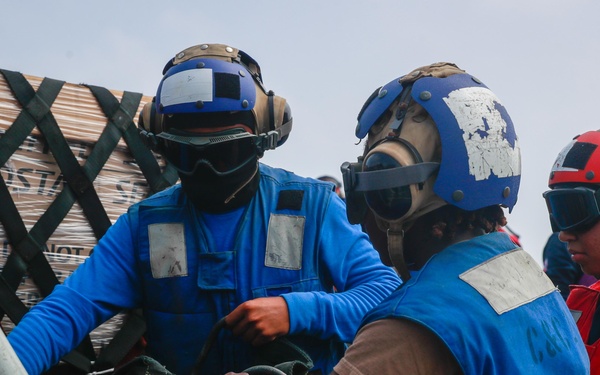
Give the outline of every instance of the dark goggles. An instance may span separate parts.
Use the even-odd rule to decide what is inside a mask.
[[[577,187],[573,188],[560,188],[544,192],[543,196],[546,202],[549,213],[553,231],[585,231],[588,229],[600,219],[600,211],[598,204],[600,197],[600,189],[595,190],[585,187]]]
[[[191,176],[199,165],[204,165],[218,175],[225,175],[235,172],[248,163],[258,159],[259,155],[259,144],[262,138],[239,129],[231,131],[220,132],[199,136],[193,133],[179,131],[175,134],[163,132],[157,135],[163,142],[163,151],[165,158],[180,172]]]

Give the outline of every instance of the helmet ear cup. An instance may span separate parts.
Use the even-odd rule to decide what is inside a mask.
[[[291,130],[292,122],[292,118],[291,109],[285,98],[275,95],[272,90],[267,93],[266,113],[262,116],[258,116],[257,133],[265,133],[276,130],[280,133],[280,137],[277,143],[277,147],[281,146],[286,141]]]
[[[156,113],[155,97],[153,97],[152,101],[146,103],[139,114],[138,123],[138,130],[142,140],[152,151],[161,152],[163,147],[161,139],[155,136],[163,131],[163,115]]]

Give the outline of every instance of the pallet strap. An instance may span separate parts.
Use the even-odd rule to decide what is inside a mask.
[[[44,78],[37,92],[20,73],[0,70],[23,109],[13,124],[0,139],[0,164],[4,165],[37,125],[54,157],[68,186],[57,197],[28,233],[4,180],[0,177],[0,201],[7,202],[0,212],[0,219],[14,249],[0,275],[1,316],[6,311],[13,322],[18,323],[28,308],[14,294],[27,269],[45,298],[59,282],[43,253],[43,246],[68,213],[75,201],[79,202],[97,239],[101,238],[111,224],[92,183],[123,136],[130,148],[135,149],[134,155],[143,168],[144,175],[151,183],[152,192],[160,191],[176,182],[176,174],[172,172],[164,178],[153,156],[140,141],[133,121],[141,99],[141,94],[125,93],[121,103],[106,89],[94,87],[93,91],[108,119],[108,123],[83,167],[79,165],[50,110],[65,82]],[[109,363],[119,358],[118,347],[129,346],[123,336],[134,342],[144,333],[145,324],[137,319],[128,319],[123,328],[123,332],[115,342],[121,344],[114,347],[102,359],[102,363]],[[70,354],[65,360],[81,369],[89,370],[91,361],[95,356],[88,336],[85,351],[90,359],[82,361],[77,354]]]
[[[88,86],[108,120],[105,131],[120,136],[115,140],[118,141],[122,135],[142,172],[149,184],[151,194],[158,192],[174,184],[177,180],[176,170],[172,166],[168,165],[163,175],[155,157],[146,145],[144,145],[141,139],[136,125],[134,119],[140,101],[141,95],[125,91],[120,104],[117,99],[110,91],[103,87],[88,85]]]
[[[3,177],[0,175],[0,200],[3,204],[0,219],[13,249],[0,275],[0,318],[6,313],[16,325],[28,309],[19,299],[15,293],[24,275],[28,272],[45,298],[59,282],[43,253],[44,245],[69,212],[75,202],[79,203],[97,239],[101,238],[112,224],[94,187],[93,182],[123,137],[149,185],[151,195],[175,183],[178,177],[175,169],[168,164],[162,172],[155,156],[140,139],[134,119],[143,95],[124,91],[121,102],[109,91],[102,87],[87,85],[107,118],[107,124],[82,167],[73,154],[51,111],[51,107],[65,82],[44,78],[37,92],[22,74],[6,70],[0,70],[22,109],[12,125],[0,139],[0,165],[5,165],[11,156],[26,140],[37,126],[60,168],[67,186],[61,191],[28,233]],[[139,314],[130,314],[122,328],[100,354],[95,367],[107,368],[116,364],[145,332],[145,323]],[[88,336],[82,346],[62,359],[84,371],[89,371],[96,356]]]
[[[37,231],[28,233],[3,178],[0,175],[0,199],[3,203],[3,208],[0,212],[0,221],[3,225],[14,250],[10,255],[0,277],[0,289],[3,296],[0,300],[0,315],[4,315],[5,310],[9,312],[9,316],[14,323],[18,323],[27,310],[26,306],[16,297],[15,292],[27,270],[45,298],[59,282],[43,253],[43,245],[48,238],[38,238]],[[22,110],[13,124],[5,133],[0,140],[0,161],[3,166],[10,157],[27,138],[36,125],[40,128],[49,127],[56,123],[51,113],[50,108],[65,82],[48,79],[43,80],[37,92],[20,73],[0,69],[16,98],[22,106]],[[64,359],[84,370],[89,369],[95,356],[89,336],[78,349],[86,354],[75,353],[68,355]],[[5,298],[4,294],[12,293],[16,298]]]

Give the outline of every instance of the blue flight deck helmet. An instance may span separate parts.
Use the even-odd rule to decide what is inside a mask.
[[[167,160],[181,173],[192,174],[199,163],[204,163],[212,168],[215,173],[221,175],[233,172],[246,163],[261,157],[265,150],[277,148],[286,141],[292,127],[291,110],[285,99],[264,88],[260,68],[257,62],[244,52],[224,44],[201,44],[183,50],[167,63],[154,100],[143,108],[138,125],[148,144],[156,151],[164,154]],[[218,128],[241,124],[252,130],[251,133],[241,128],[223,130]]]
[[[480,81],[451,63],[437,63],[417,69],[409,74],[393,80],[374,92],[359,112],[356,136],[361,139],[368,136],[364,155],[355,163],[345,163],[341,166],[348,205],[348,218],[355,223],[360,222],[368,206],[374,213],[381,227],[389,227],[389,223],[406,222],[448,203],[469,211],[497,204],[512,210],[517,200],[521,170],[520,148],[513,124],[505,108],[497,97]]]

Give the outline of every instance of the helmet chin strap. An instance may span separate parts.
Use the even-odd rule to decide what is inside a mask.
[[[405,231],[410,229],[416,219],[430,212],[447,204],[445,201],[433,194],[428,202],[411,213],[409,219],[405,218],[400,221],[388,221],[381,218],[376,215],[376,220],[378,227],[387,232],[388,254],[394,267],[404,282],[408,281],[411,277],[404,256],[404,251],[403,244]]]
[[[228,204],[231,200],[235,198],[236,194],[241,191],[244,187],[250,183],[255,176],[258,171],[258,160],[255,165],[255,167],[254,171],[249,178],[238,187],[224,202],[224,204]]]
[[[388,253],[394,267],[404,282],[407,282],[411,277],[408,268],[404,259],[403,248],[404,231],[401,224],[391,224],[387,231]]]

